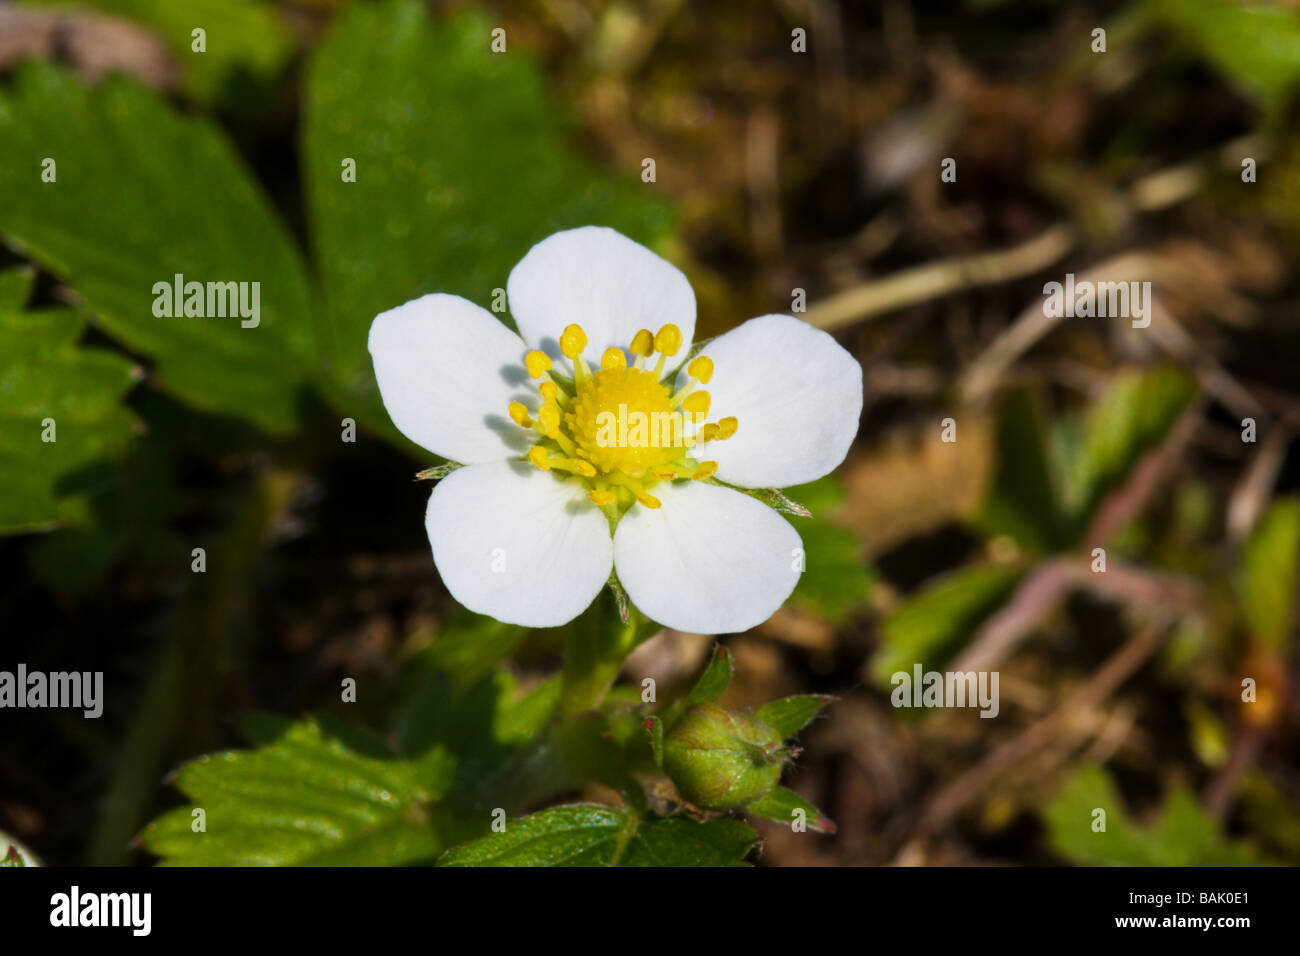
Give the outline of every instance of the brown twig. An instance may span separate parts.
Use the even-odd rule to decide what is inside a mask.
[[[968,803],[980,794],[997,777],[1052,741],[1077,713],[1093,708],[1106,698],[1140,667],[1159,647],[1168,623],[1162,619],[1147,624],[1116,651],[1077,689],[1056,709],[1013,739],[995,750],[974,767],[949,784],[929,802],[922,814],[919,828],[923,833],[932,834],[940,830]]]

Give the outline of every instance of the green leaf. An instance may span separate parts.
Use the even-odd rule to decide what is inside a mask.
[[[76,344],[84,325],[73,309],[57,308],[28,312],[20,311],[32,278],[31,270],[15,269],[0,272],[0,473],[5,476],[4,492],[0,496],[0,534],[43,529],[67,515],[75,497],[93,490],[106,479],[91,468],[121,452],[136,430],[136,418],[120,401],[138,380],[138,372],[126,358],[104,350],[84,348]]]
[[[1066,509],[1073,516],[1076,531],[1080,531],[1104,496],[1122,483],[1138,460],[1161,443],[1195,397],[1195,382],[1173,366],[1161,366],[1145,372],[1131,371],[1119,374],[1098,402],[1088,409],[1076,442],[1063,444],[1066,466],[1062,472]],[[1064,441],[1069,436],[1068,427],[1057,436]]]
[[[872,674],[880,684],[887,685],[892,674],[901,670],[910,671],[917,662],[926,667],[935,666],[963,645],[980,623],[1002,605],[1019,581],[1022,573],[1015,565],[974,565],[942,576],[932,581],[890,613],[880,624],[881,647],[872,663]]]
[[[1270,108],[1278,108],[1300,80],[1300,17],[1295,10],[1274,4],[1242,2],[1238,0],[1146,0],[1145,9],[1157,21],[1173,28],[1244,93]]]
[[[709,664],[685,700],[684,708],[697,704],[716,701],[729,686],[734,669],[734,661],[726,647],[718,643],[714,650],[714,654]]]
[[[153,376],[162,387],[200,409],[239,416],[270,430],[287,430],[296,422],[296,408],[312,355],[309,294],[303,266],[288,233],[222,134],[210,122],[180,115],[161,98],[129,80],[116,76],[90,91],[65,70],[41,64],[27,64],[0,103],[0,231],[14,247],[73,286],[100,328],[157,363]],[[154,283],[172,283],[176,274],[197,282],[236,282],[259,283],[259,325],[244,329],[240,316],[156,317]],[[49,157],[57,162],[57,181],[41,182],[42,161]]]
[[[297,723],[275,720],[249,726],[249,735],[262,745],[257,749],[205,755],[185,765],[173,777],[190,802],[166,813],[147,827],[142,836],[145,847],[162,858],[163,865],[393,865],[433,859],[443,848],[432,807],[450,784],[455,761],[440,752],[417,761],[398,759],[359,732],[312,719]],[[195,808],[204,810],[206,831],[194,832]]]
[[[743,865],[743,859],[758,837],[751,828],[739,821],[727,819],[698,822],[679,817],[664,818],[653,815],[641,818],[620,811],[596,805],[572,805],[553,808],[507,823],[504,832],[495,833],[447,851],[437,862],[443,866],[728,866]]]
[[[1041,403],[1036,392],[1030,389],[1020,389],[1010,394],[1002,403],[997,418],[997,470],[990,487],[989,494],[974,524],[985,533],[1008,535],[1027,551],[1040,554],[1054,550],[1064,544],[1056,480],[1050,459],[1047,427]]]
[[[555,101],[544,91],[542,75],[529,55],[513,48],[508,55],[493,55],[489,44],[491,25],[479,16],[465,15],[434,24],[415,0],[354,5],[343,12],[314,54],[306,80],[303,172],[329,326],[328,350],[342,385],[334,399],[362,419],[387,429],[387,418],[378,402],[366,341],[373,316],[428,292],[455,292],[485,307],[529,247],[556,230],[590,224],[610,225],[643,242],[663,234],[669,222],[669,208],[650,188],[626,176],[613,179],[596,171],[569,146],[570,128]],[[355,160],[355,182],[343,181],[343,161]]]
[[[31,5],[94,7],[113,15],[128,18],[157,30],[174,54],[184,73],[185,91],[202,102],[225,101],[234,105],[249,101],[247,96],[275,77],[293,50],[292,36],[273,4],[258,0],[152,0],[24,0]],[[206,31],[204,52],[194,52],[192,32],[197,27]]]
[[[1203,810],[1193,793],[1181,785],[1170,791],[1157,821],[1149,827],[1139,827],[1129,818],[1109,774],[1098,767],[1085,767],[1076,772],[1042,811],[1054,851],[1073,862],[1096,865],[1169,866],[1251,866],[1268,864],[1249,844],[1223,839],[1215,823]],[[1097,809],[1105,811],[1105,832],[1096,832],[1093,828]]]
[[[805,565],[791,598],[793,603],[809,608],[837,626],[846,623],[851,614],[868,602],[876,577],[864,556],[864,544],[856,533],[835,522],[834,514],[843,504],[845,493],[842,483],[834,477],[828,476],[814,482],[787,489],[792,497],[807,507],[812,517],[791,522],[801,536]]]
[[[458,610],[442,623],[432,645],[427,652],[430,661],[459,687],[468,687],[489,675],[503,659],[515,649],[527,634],[526,629],[467,611]]]
[[[1252,639],[1277,652],[1284,649],[1295,625],[1297,597],[1300,592],[1300,499],[1289,498],[1275,502],[1263,516],[1245,545],[1240,573],[1237,580],[1240,603]]]
[[[818,832],[835,833],[837,829],[836,824],[814,806],[793,791],[783,787],[776,787],[764,797],[746,807],[744,812],[792,826],[796,818],[796,812],[801,812],[807,826]]]
[[[419,662],[406,679],[405,703],[397,717],[398,753],[413,760],[425,754],[450,753],[457,759],[457,770],[446,798],[463,806],[513,809],[556,794],[574,784],[543,735],[559,703],[559,679],[548,680],[521,695],[514,677],[502,668],[468,686],[459,687],[426,660]]]
[[[810,694],[792,696],[770,702],[759,707],[755,714],[757,718],[779,733],[784,738],[792,736],[809,723],[820,710],[837,698],[827,695]]]
[[[664,737],[664,728],[663,721],[657,717],[650,717],[645,720],[644,725],[649,734],[652,756],[656,766],[662,769],[663,761]]]

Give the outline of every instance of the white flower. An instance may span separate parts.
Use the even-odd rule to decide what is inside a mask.
[[[725,485],[751,489],[781,487],[815,480],[841,463],[856,433],[862,402],[862,368],[831,336],[787,315],[762,315],[711,341],[684,367],[674,368],[690,351],[697,308],[686,276],[666,261],[610,228],[586,227],[555,234],[534,246],[508,276],[507,293],[518,336],[485,310],[460,297],[431,293],[375,317],[368,344],[382,398],[394,423],[406,436],[435,454],[465,464],[435,485],[425,517],[435,563],[452,596],[473,611],[532,628],[561,625],[584,611],[615,571],[632,602],[653,620],[685,632],[720,633],[746,630],[768,618],[791,595],[802,566],[799,535],[782,516],[755,498]],[[646,443],[645,433],[614,428],[619,412],[629,421],[686,419],[672,439]]]

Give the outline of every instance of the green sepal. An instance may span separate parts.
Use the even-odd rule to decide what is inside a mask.
[[[789,737],[796,733],[809,723],[822,708],[838,699],[833,696],[813,694],[809,695],[797,695],[773,701],[762,706],[754,713],[757,718],[780,733],[783,738]]]
[[[793,826],[796,811],[802,811],[808,827],[818,832],[835,833],[837,829],[836,824],[813,805],[788,788],[778,786],[766,795],[745,808],[745,813]]]

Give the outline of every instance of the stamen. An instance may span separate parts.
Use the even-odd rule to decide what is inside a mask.
[[[701,429],[699,437],[699,442],[706,442],[720,439],[721,428],[714,423],[709,423],[704,425]]]
[[[540,408],[537,413],[541,429],[547,437],[554,439],[559,438],[559,428],[561,421],[561,413],[556,405],[548,403]]]
[[[525,355],[525,365],[531,378],[537,379],[552,368],[552,361],[550,357],[540,350],[532,350]]]
[[[614,370],[626,368],[626,358],[622,349],[615,347],[610,347],[602,354],[601,366],[602,370]]]
[[[700,464],[691,476],[691,479],[696,481],[706,479],[713,476],[717,472],[718,464],[716,461],[705,461]]]
[[[567,404],[568,397],[562,393],[558,386],[552,381],[548,380],[541,383],[539,387],[539,392],[546,403]]]
[[[738,428],[738,418],[729,416],[721,419],[717,423],[719,430],[718,440],[724,440],[730,437],[736,433]]]
[[[683,340],[681,330],[674,324],[670,323],[663,326],[654,337],[655,350],[665,356],[675,355],[681,348]]]
[[[676,325],[669,323],[662,327],[654,338],[655,349],[661,354],[655,365],[654,373],[657,380],[662,378],[667,358],[680,350],[682,343],[682,336],[680,330]]]
[[[701,355],[692,360],[687,367],[688,375],[697,380],[702,384],[708,384],[713,374],[714,368],[713,362],[709,357]]]
[[[629,351],[641,358],[646,358],[653,354],[655,345],[654,335],[647,329],[641,329],[634,336],[629,346]]]
[[[711,402],[711,395],[706,391],[699,390],[691,393],[682,401],[682,408],[686,411],[693,413],[698,421],[707,416]]]
[[[527,408],[520,401],[510,401],[508,408],[508,413],[510,417],[514,422],[522,427],[527,428],[532,427],[532,421],[528,414]]]
[[[603,507],[614,503],[616,499],[616,495],[611,491],[607,489],[592,489],[587,492],[590,501],[599,507]]]
[[[528,452],[528,457],[531,463],[540,470],[549,471],[551,466],[548,456],[544,448],[539,445],[533,445]]]
[[[578,324],[570,324],[564,330],[560,339],[561,352],[572,361],[585,350],[588,340],[586,334]]]

